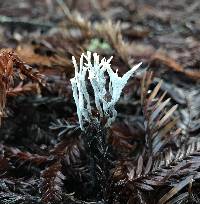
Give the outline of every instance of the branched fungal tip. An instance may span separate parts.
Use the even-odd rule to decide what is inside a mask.
[[[95,106],[101,117],[106,117],[107,121],[106,126],[110,126],[115,119],[117,115],[117,111],[115,109],[115,105],[119,99],[123,89],[125,86],[128,80],[132,75],[140,66],[142,63],[136,65],[122,76],[123,77],[118,76],[118,73],[113,71],[110,64],[112,57],[107,60],[104,58],[100,60],[98,53],[92,53],[88,51],[86,54],[83,53],[80,58],[79,67],[76,60],[74,56],[72,57],[72,61],[75,68],[75,76],[70,80],[72,85],[73,96],[77,109],[77,113],[81,129],[84,130],[83,125],[84,121],[90,121],[92,116],[91,109],[90,97],[87,88],[87,79],[86,77],[88,73],[88,78],[91,85],[93,89],[94,93]],[[109,86],[107,90],[106,88],[107,80],[105,75],[108,74],[109,78]],[[109,94],[111,98],[108,100],[106,96]]]

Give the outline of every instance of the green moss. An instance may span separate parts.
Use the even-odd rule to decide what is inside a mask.
[[[101,39],[95,38],[91,40],[88,46],[87,50],[93,52],[98,50],[107,51],[107,52],[112,50],[110,45],[106,42],[104,41],[99,40]]]

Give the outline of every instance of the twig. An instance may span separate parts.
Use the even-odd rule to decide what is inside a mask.
[[[8,17],[6,16],[0,15],[0,24],[5,24],[5,25],[7,24],[16,25],[16,24],[20,26],[28,26],[41,27],[50,28],[54,26],[56,26],[51,22],[46,22],[44,23],[37,20],[30,20],[23,18]]]

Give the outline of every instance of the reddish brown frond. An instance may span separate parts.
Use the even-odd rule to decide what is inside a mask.
[[[63,181],[65,178],[63,174],[61,172],[62,165],[61,165],[60,161],[57,161],[43,171],[41,175],[42,181],[42,185],[41,189],[42,193],[42,201],[47,204],[54,204],[59,203],[62,199],[62,191]]]
[[[178,120],[172,116],[177,108],[177,105],[175,105],[170,108],[170,98],[164,99],[166,95],[166,92],[160,94],[160,89],[162,85],[162,81],[159,82],[152,91],[151,91],[149,87],[152,82],[152,73],[146,73],[143,78],[141,86],[141,101],[145,122],[146,137],[147,147],[152,151],[153,155],[157,154],[169,141],[173,141],[175,137],[179,132],[181,130],[177,130],[176,125],[176,120]]]
[[[121,123],[116,123],[112,125],[110,132],[109,139],[109,141],[112,145],[115,150],[125,154],[126,153],[130,153],[135,151],[138,146],[137,142],[136,141],[142,137],[140,136],[144,134],[144,133],[133,126],[125,122],[119,122]]]
[[[11,85],[13,78],[13,65],[12,52],[8,52],[0,51],[0,122],[1,124],[1,119],[4,115],[5,116],[6,97],[6,92],[9,88]]]
[[[32,83],[30,82],[26,84],[22,84],[24,83],[22,82],[20,83],[16,86],[14,88],[10,88],[7,92],[7,95],[10,96],[15,96],[25,94],[30,92],[33,93],[40,93],[40,88],[38,83]]]
[[[65,138],[60,141],[51,152],[52,155],[56,156],[61,159],[62,159],[67,163],[65,164],[70,165],[72,163],[76,163],[76,162],[80,157],[80,153],[84,148],[82,143],[81,145],[81,142],[79,138],[73,138],[67,139],[69,138]]]
[[[5,147],[5,153],[7,157],[16,161],[22,165],[26,163],[27,164],[34,164],[38,166],[42,165],[40,164],[45,164],[48,160],[48,156],[43,156],[36,154],[32,154],[29,152],[24,152],[17,148],[9,147]]]

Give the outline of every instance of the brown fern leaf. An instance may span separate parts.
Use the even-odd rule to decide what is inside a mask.
[[[21,165],[29,164],[33,164],[37,166],[39,166],[43,164],[46,164],[48,160],[48,156],[41,156],[37,154],[32,154],[29,152],[24,152],[20,150],[17,148],[9,147],[5,147],[5,155],[6,157],[15,161]]]
[[[40,93],[40,88],[38,83],[34,83],[28,82],[30,83],[23,84],[23,82],[20,82],[18,85],[13,88],[11,88],[6,92],[7,96],[15,96],[25,94],[30,92],[33,93]]]
[[[58,130],[60,131],[58,135],[60,138],[60,142],[52,149],[50,153],[55,157],[60,159],[64,161],[66,165],[71,165],[71,163],[76,163],[76,161],[80,159],[81,151],[83,154],[84,148],[84,146],[83,141],[80,136],[81,133],[79,128],[77,128],[77,125],[71,124],[64,120],[57,120],[56,123],[52,123],[50,127],[53,130]]]
[[[37,70],[33,70],[31,67],[21,60],[13,50],[6,49],[2,49],[0,54],[1,62],[0,67],[1,65],[1,74],[3,74],[4,72],[5,77],[11,76],[11,75],[13,76],[14,74],[18,76],[23,80],[26,77],[33,80],[44,84],[44,76],[40,74]]]
[[[176,129],[176,118],[172,117],[174,112],[177,108],[177,105],[172,106],[174,107],[168,108],[168,107],[170,100],[170,98],[164,100],[165,96],[166,96],[166,92],[165,92],[160,96],[159,97],[159,93],[162,83],[162,81],[159,82],[149,95],[150,89],[149,91],[149,87],[152,82],[152,73],[145,73],[145,74],[142,80],[141,89],[141,103],[144,116],[145,120],[144,125],[145,125],[146,137],[145,136],[147,148],[150,150],[150,154],[156,155],[165,145],[171,142],[173,142],[176,137],[180,133],[180,129]]]
[[[116,123],[112,125],[109,136],[109,143],[111,144],[115,151],[117,151],[122,154],[122,153],[126,155],[135,151],[138,147],[139,146],[136,141],[142,138],[140,136],[145,134],[139,129],[135,127],[127,121],[121,122],[120,120],[120,123]]]
[[[196,180],[200,178],[199,174],[200,162],[200,140],[196,139],[188,144],[184,144],[177,152],[173,153],[171,149],[167,150],[166,152],[161,154],[159,158],[152,157],[151,156],[147,162],[144,162],[142,155],[134,164],[130,162],[126,163],[127,171],[127,177],[128,175],[126,186],[135,192],[139,190],[148,191],[155,190],[159,187],[160,188],[165,186],[172,187],[170,191],[165,194],[160,198],[159,203],[162,204],[166,203],[169,199],[173,198],[173,200],[177,200],[174,197],[179,197],[179,192],[188,185],[192,184]]]
[[[57,161],[48,167],[43,171],[41,175],[42,181],[42,185],[41,189],[42,195],[42,200],[44,203],[53,204],[59,203],[62,199],[62,191],[63,181],[65,178],[65,177],[61,172],[62,166],[60,161]]]
[[[13,84],[13,80],[14,76],[18,76],[23,80],[25,76],[40,83],[44,82],[43,78],[44,79],[42,75],[40,75],[37,71],[33,71],[30,67],[20,60],[17,55],[13,51],[7,50],[0,50],[0,124],[1,122],[1,118],[5,116],[6,97],[9,92],[12,88]],[[27,86],[23,88],[27,91],[28,87],[28,86]],[[30,88],[30,84],[29,83],[29,88]],[[19,88],[18,86],[18,90],[19,92]]]
[[[173,151],[168,145],[173,143],[176,136],[180,134],[180,129],[176,128],[176,123],[177,119],[172,116],[177,107],[176,105],[169,109],[169,103],[170,99],[166,99],[164,100],[166,93],[162,94],[160,90],[162,82],[159,82],[151,92],[150,87],[153,80],[152,73],[145,73],[145,74],[142,80],[141,89],[141,101],[142,109],[144,116],[144,122],[146,137],[145,136],[146,141],[144,149],[142,154],[134,161],[129,160],[125,161],[118,166],[114,169],[113,179],[117,181],[117,183],[122,183],[124,188],[127,188],[134,194],[138,197],[139,201],[142,194],[141,190],[144,191],[151,191],[155,190],[160,186],[168,185],[171,178],[170,170],[177,165],[176,164],[172,165],[175,158],[175,153],[176,147]],[[121,172],[116,169],[124,169]],[[179,183],[179,178],[176,183]],[[117,175],[117,178],[114,177]]]
[[[127,167],[128,172],[127,173],[128,186],[132,188],[137,189],[148,191],[154,190],[153,186],[154,186],[152,181],[152,183],[148,182],[144,182],[145,179],[148,180],[148,178],[152,173],[153,159],[151,156],[148,161],[144,161],[144,159],[141,155],[134,164],[129,163]],[[158,187],[161,183],[162,182],[157,182],[157,184],[155,180],[156,187],[157,185]]]
[[[112,180],[114,181],[114,185],[110,187],[110,190],[115,192],[115,194],[116,194],[114,198],[110,198],[110,200],[112,204],[113,200],[118,200],[118,194],[121,197],[125,196],[127,200],[127,203],[132,203],[132,195],[135,198],[133,203],[145,203],[144,200],[146,200],[143,195],[142,191],[147,193],[148,191],[150,192],[154,190],[154,185],[159,186],[161,182],[160,183],[155,181],[156,184],[153,185],[152,183],[144,182],[142,181],[150,177],[152,165],[153,165],[152,157],[150,157],[148,161],[144,161],[144,160],[143,156],[140,156],[135,162],[131,161],[122,161],[116,165],[115,169],[113,169]]]
[[[199,174],[200,162],[200,158],[198,154],[194,152],[192,156],[186,157],[182,160],[178,162],[174,161],[167,165],[156,169],[154,167],[154,163],[153,158],[149,157],[149,161],[145,162],[144,161],[141,155],[138,160],[133,164],[132,162],[125,162],[119,166],[115,170],[112,179],[116,181],[115,185],[120,189],[118,193],[121,194],[125,191],[130,193],[129,199],[131,199],[131,194],[138,198],[144,193],[141,192],[145,192],[146,196],[148,191],[150,197],[159,189],[163,189],[163,190],[171,188],[168,192],[163,195],[153,198],[159,202],[157,203],[163,204],[172,198],[179,196],[179,192],[185,190],[187,193],[187,186],[194,182],[196,180],[200,178]],[[136,204],[137,203],[144,203],[137,200]],[[144,201],[145,200],[145,196],[143,196]],[[121,190],[123,187],[123,191]]]
[[[80,157],[80,152],[84,150],[83,144],[81,144],[81,140],[79,138],[73,137],[75,138],[66,138],[60,141],[51,152],[51,154],[58,157],[59,158],[64,160],[67,165],[70,165],[72,163],[76,163],[76,162]]]
[[[13,78],[13,65],[12,54],[13,53],[9,52],[0,51],[0,124],[1,122],[1,118],[5,115],[6,97],[6,92],[9,88],[11,85]]]
[[[44,76],[40,74],[37,70],[33,70],[30,66],[23,62],[17,55],[13,53],[12,55],[12,59],[15,65],[18,69],[19,71],[19,75],[22,80],[26,77],[33,80],[34,81],[38,82],[43,85],[45,85],[44,78]]]
[[[88,168],[86,164],[87,157],[84,143],[79,126],[76,125],[78,124],[69,124],[67,121],[58,119],[55,123],[51,123],[50,129],[55,130],[59,130],[59,132],[58,136],[60,140],[50,152],[51,156],[56,160],[61,160],[63,163],[64,170],[63,171],[66,176],[66,177],[71,179],[74,178],[82,181],[82,177],[88,176],[89,172],[88,173]]]
[[[171,184],[172,188],[160,198],[159,203],[159,204],[163,204],[165,203],[173,197],[173,200],[177,200],[175,198],[179,197],[179,192],[184,189],[187,185],[189,190],[185,189],[185,193],[188,193],[186,192],[190,190],[189,189],[192,184],[193,183],[200,178],[199,175],[200,162],[199,161],[200,157],[196,155],[196,156],[193,155],[192,157],[186,158],[182,161],[179,161],[176,165],[173,163],[174,165],[172,169],[165,171],[167,172],[163,174],[164,170],[162,173],[163,180],[166,185],[166,181]]]

